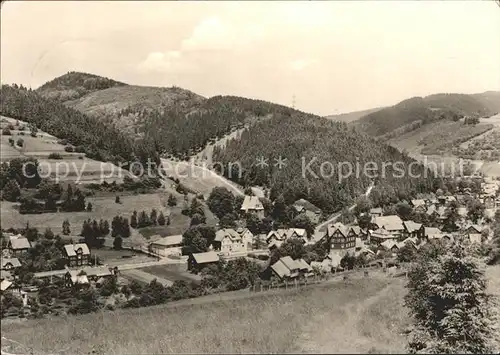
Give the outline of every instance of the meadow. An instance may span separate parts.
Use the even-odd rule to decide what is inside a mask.
[[[408,321],[405,310],[402,306],[402,298],[405,293],[404,280],[384,277],[355,280],[291,291],[282,290],[256,294],[252,298],[175,306],[175,302],[162,306],[39,320],[30,320],[20,323],[2,324],[2,334],[5,338],[23,343],[8,349],[12,353],[34,349],[34,353],[54,353],[62,349],[73,354],[137,354],[182,353],[275,353],[308,352],[312,353],[369,352],[395,353],[404,351],[405,339],[401,333]]]
[[[141,195],[120,196],[121,203],[115,203],[115,197],[87,197],[86,201],[91,202],[93,207],[91,212],[63,212],[36,214],[20,214],[15,207],[15,203],[4,201],[1,202],[1,215],[2,225],[15,228],[21,228],[25,227],[28,221],[31,227],[36,227],[41,231],[48,227],[52,229],[55,234],[62,233],[62,223],[66,218],[70,222],[72,235],[76,235],[80,233],[81,227],[84,221],[88,219],[105,219],[110,222],[117,215],[121,215],[129,218],[134,210],[141,211],[146,209],[149,213],[153,207],[160,211],[165,211],[161,195],[157,194],[139,194]],[[175,221],[174,217],[171,221]]]

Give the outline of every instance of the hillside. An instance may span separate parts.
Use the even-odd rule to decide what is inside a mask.
[[[497,113],[500,113],[500,91],[488,91],[486,92],[477,94],[473,94],[472,96],[481,102],[484,106]]]
[[[87,73],[75,72],[68,72],[68,73],[52,80],[46,83],[37,89],[38,93],[47,98],[54,99],[64,102],[64,101],[73,100],[92,92],[118,86],[126,86],[127,84],[103,77]]]
[[[382,162],[399,162],[405,168],[412,160],[395,149],[379,142],[375,139],[349,128],[345,123],[328,120],[324,118],[295,111],[288,115],[275,115],[269,119],[258,123],[243,132],[240,139],[229,141],[225,150],[214,149],[214,160],[222,163],[224,175],[244,186],[263,186],[271,188],[271,200],[282,194],[287,202],[291,203],[300,198],[304,198],[328,212],[336,211],[348,205],[357,196],[364,193],[376,173],[363,171],[366,162],[373,162],[382,174]],[[406,176],[395,179],[393,167],[387,167],[385,177],[380,179],[377,187],[374,191],[391,186],[385,193],[386,198],[411,195],[418,189],[424,189],[432,183],[430,180],[412,179]],[[279,158],[286,159],[284,166],[280,168],[277,164]],[[261,165],[257,164],[260,158],[268,159]],[[352,174],[345,178],[348,173],[348,164],[352,169]],[[345,175],[339,177],[340,168]],[[319,172],[323,164],[323,175]],[[359,172],[356,177],[356,168]]]
[[[154,152],[147,141],[139,144],[123,133],[109,121],[96,117],[89,116],[81,112],[66,106],[56,100],[43,97],[36,92],[16,85],[1,85],[0,96],[2,104],[0,110],[1,115],[25,121],[39,129],[66,141],[75,147],[76,152],[85,153],[87,157],[102,161],[123,162],[131,162],[135,156],[146,160],[150,157],[156,160]]]
[[[376,108],[364,110],[345,113],[333,115],[326,116],[325,118],[330,119],[336,121],[346,122],[346,123],[358,120],[358,119],[374,112],[376,112],[382,109],[382,108],[378,107],[380,108]]]
[[[457,94],[436,94],[425,97],[416,97],[405,100],[391,107],[385,108],[369,114],[351,123],[354,127],[373,136],[381,136],[389,133],[398,128],[407,127],[408,131],[419,125],[424,125],[439,120],[467,116],[475,116],[479,117],[492,115],[495,111],[496,105],[494,101],[494,95],[489,95],[479,94],[475,95]]]
[[[170,304],[139,309],[108,311],[85,315],[61,317],[8,324],[2,323],[2,348],[10,353],[26,353],[33,349],[35,353],[57,353],[63,349],[69,350],[74,354],[105,354],[142,353],[154,354],[211,353],[377,353],[400,353],[405,350],[405,337],[401,333],[408,321],[402,298],[406,292],[403,279],[385,278],[380,277],[343,282],[323,286],[319,285],[298,291],[284,290],[254,294],[252,298],[227,300],[225,294],[215,295],[211,302],[202,302],[204,298],[174,302]],[[249,291],[237,291],[238,295],[246,296]],[[61,326],[68,331],[60,332]],[[213,328],[216,319],[217,329]]]

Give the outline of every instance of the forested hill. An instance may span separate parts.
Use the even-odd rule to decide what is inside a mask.
[[[416,97],[405,100],[391,107],[385,108],[369,114],[351,123],[355,127],[360,130],[374,136],[380,136],[387,134],[396,129],[411,125],[420,125],[443,119],[453,119],[454,117],[473,116],[479,117],[492,115],[497,112],[499,104],[494,102],[496,95],[492,92],[472,95],[462,94],[437,94],[424,97]]]
[[[77,150],[85,152],[88,157],[99,160],[116,162],[133,161],[137,157],[145,160],[150,157],[156,160],[158,159],[153,145],[147,142],[134,142],[132,138],[126,135],[111,122],[97,117],[92,117],[64,105],[57,100],[45,98],[35,91],[16,85],[2,85],[0,92],[1,103],[0,113],[6,116],[26,121],[33,124],[38,128],[61,139],[65,139],[71,144],[77,147]]]
[[[393,148],[378,142],[373,138],[357,132],[342,122],[335,122],[322,118],[293,111],[289,114],[280,114],[256,124],[242,134],[241,139],[230,141],[225,150],[214,149],[214,160],[224,165],[223,174],[245,186],[252,185],[262,185],[271,188],[271,200],[282,194],[288,204],[300,198],[305,198],[327,212],[333,212],[352,203],[355,198],[364,192],[371,182],[371,174],[364,174],[362,170],[365,162],[374,162],[380,170],[383,162],[400,162],[401,167],[407,167],[413,160]],[[408,198],[418,191],[425,191],[433,185],[432,178],[409,178],[407,173],[405,177],[394,177],[392,168],[387,166],[385,178],[379,178],[374,193],[380,204],[391,199],[395,201],[400,198]],[[339,162],[351,163],[354,170],[358,161],[362,173],[339,181],[337,168]],[[325,175],[320,175],[320,164],[330,162],[334,167],[334,175],[329,177],[332,170],[325,165]],[[280,157],[286,160],[286,166],[281,168],[275,165]],[[316,159],[310,167],[317,177],[305,169],[311,159]],[[423,166],[416,166],[412,173],[418,175],[417,171],[423,172]],[[268,165],[264,166],[257,164],[260,158],[265,158]],[[237,163],[242,164],[241,176]],[[232,162],[232,168],[229,172],[229,166]]]
[[[89,74],[72,72],[48,82],[36,91],[43,96],[52,95],[69,107],[79,111],[89,116],[112,122],[130,137],[141,138],[148,142],[161,153],[182,158],[186,158],[202,149],[212,140],[220,138],[234,130],[268,118],[275,114],[289,112],[290,108],[264,101],[231,96],[217,96],[207,99],[188,90],[176,87],[149,87],[129,85]],[[69,90],[82,93],[78,98],[71,100],[61,100],[65,95],[56,96],[56,92],[63,93]],[[104,84],[100,86],[94,85],[88,93],[81,90],[90,79]]]
[[[52,80],[46,83],[37,89],[37,92],[46,98],[57,99],[63,102],[76,99],[93,92],[119,86],[126,86],[127,84],[103,77],[92,74],[79,72],[68,72],[68,73]]]

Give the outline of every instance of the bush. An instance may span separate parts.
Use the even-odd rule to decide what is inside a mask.
[[[21,138],[19,138],[16,143],[18,145],[16,146],[23,147],[24,143],[24,140]]]
[[[48,159],[62,160],[64,158],[58,153],[50,153],[48,157]]]
[[[11,135],[11,130],[8,128],[4,128],[2,131],[2,135]]]
[[[72,146],[65,146],[64,149],[66,152],[74,152],[74,147]]]

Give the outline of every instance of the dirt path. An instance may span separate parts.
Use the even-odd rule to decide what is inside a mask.
[[[389,283],[382,290],[361,302],[347,304],[342,307],[331,312],[316,315],[304,328],[302,334],[297,341],[300,352],[309,353],[346,353],[355,349],[354,353],[365,353],[374,351],[381,352],[387,352],[391,350],[385,345],[391,343],[391,335],[399,331],[397,322],[389,320],[389,324],[382,324],[378,321],[387,317],[378,316],[377,312],[380,307],[391,308],[390,300],[400,298],[395,291],[403,288],[400,284]],[[404,343],[398,344],[404,350]],[[389,334],[381,335],[384,331]],[[395,348],[393,343],[390,348]]]

